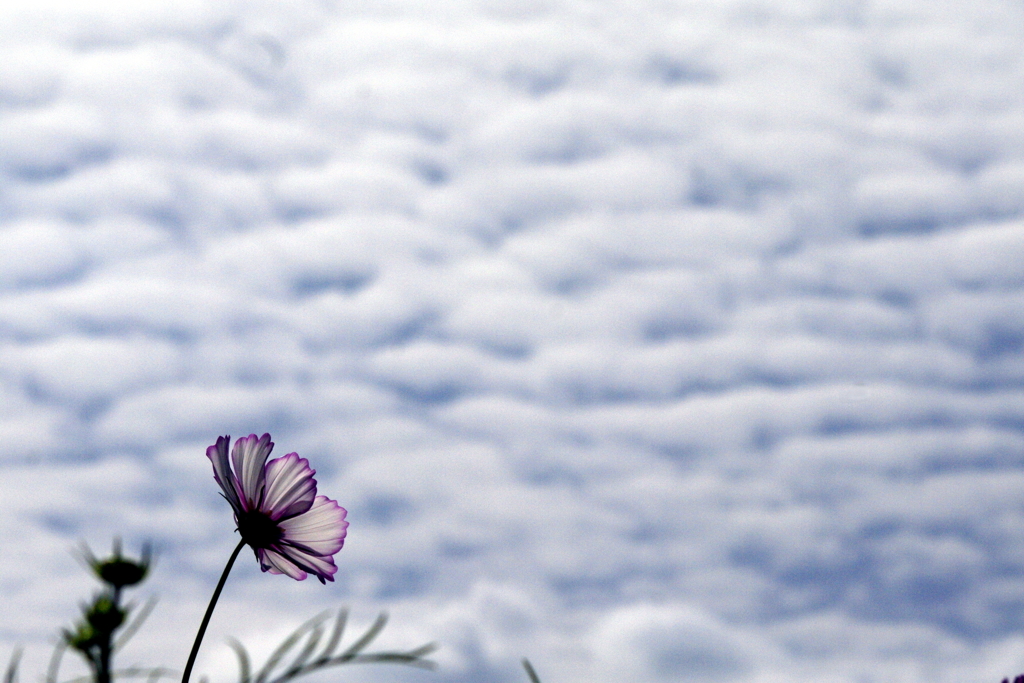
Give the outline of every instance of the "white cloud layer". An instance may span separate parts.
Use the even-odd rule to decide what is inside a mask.
[[[519,658],[529,656],[545,682],[992,682],[1024,671],[1024,315],[1024,9],[1011,2],[892,2],[457,0],[442,2],[73,3],[50,1],[0,6],[0,494],[3,498],[0,643],[28,646],[22,676],[42,674],[57,627],[71,620],[91,585],[67,551],[84,538],[100,551],[114,535],[160,548],[152,584],[162,603],[121,661],[178,667],[234,538],[203,451],[218,435],[272,432],[281,454],[296,450],[316,467],[321,489],[350,510],[351,529],[334,586],[263,575],[244,554],[215,617],[198,667],[219,683],[235,676],[229,633],[262,653],[322,607],[348,604],[361,625],[385,608],[394,616],[382,645],[402,648],[439,640],[439,673],[373,668],[350,671],[352,679],[452,683],[525,681]]]

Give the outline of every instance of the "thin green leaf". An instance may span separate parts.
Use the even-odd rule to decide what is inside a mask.
[[[287,638],[282,643],[271,655],[255,679],[255,683],[266,683],[267,679],[272,671],[280,661],[292,648],[306,632],[314,628],[324,621],[331,612],[327,611],[316,616],[301,625]]]
[[[117,651],[121,649],[139,629],[151,613],[155,607],[157,600],[156,596],[151,596],[143,605],[132,620],[124,628],[114,643],[112,651]]]
[[[132,677],[148,676],[153,674],[154,668],[150,667],[132,666],[121,669],[111,670],[111,676]],[[159,667],[154,670],[161,672],[166,672],[170,670],[167,670]]]
[[[358,654],[374,640],[383,629],[388,620],[388,614],[385,612],[381,612],[375,621],[363,635],[363,636],[347,649],[339,658],[335,658],[335,660],[346,657],[351,658]]]
[[[4,683],[16,683],[17,677],[17,671],[22,652],[22,648],[16,648],[12,653],[4,678]]]
[[[527,658],[522,658],[522,664],[526,672],[530,679],[531,683],[540,683],[540,680],[537,674],[531,664]]]
[[[342,608],[338,614],[330,637],[321,654],[312,664],[312,666],[320,666],[326,663],[330,659],[341,640],[346,626],[348,614],[348,608]]]
[[[134,667],[130,667],[125,669],[115,670],[111,672],[111,678],[135,678],[148,677],[152,682],[162,677],[175,678],[179,677],[181,673],[170,669],[159,667],[154,668]],[[85,675],[64,681],[63,683],[93,683],[94,679],[93,675]]]
[[[63,654],[67,647],[67,645],[64,639],[60,639],[55,646],[48,665],[45,683],[57,683],[60,664]]]
[[[440,647],[437,642],[431,642],[417,648],[406,653],[404,653],[418,658],[435,651]]]
[[[346,663],[360,664],[365,663],[398,663],[423,669],[432,670],[436,668],[436,663],[432,661],[422,659],[414,655],[407,653],[387,652],[356,655]]]
[[[240,683],[250,683],[251,672],[249,656],[244,646],[236,639],[229,637],[228,642],[229,646],[234,650],[239,661],[239,673]]]
[[[319,623],[312,630],[303,649],[293,661],[291,666],[287,670],[284,676],[289,677],[302,670],[306,663],[315,651],[325,631]]]
[[[123,678],[134,678],[147,677],[151,680],[155,680],[162,677],[175,678],[180,676],[182,672],[162,667],[140,667],[139,666],[122,669],[112,671],[112,678],[118,677]]]

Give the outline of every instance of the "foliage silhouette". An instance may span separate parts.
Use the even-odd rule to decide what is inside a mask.
[[[337,652],[348,621],[348,610],[343,608],[338,611],[328,636],[324,624],[331,618],[331,610],[325,611],[302,624],[273,651],[259,671],[253,677],[249,655],[244,646],[232,638],[229,643],[236,653],[239,663],[239,683],[286,683],[293,679],[328,667],[358,663],[397,663],[432,670],[436,668],[436,663],[423,657],[437,649],[436,643],[430,643],[408,651],[387,651],[368,653],[363,652],[382,631],[388,620],[387,613],[381,613],[370,627],[351,645],[341,652]],[[289,657],[293,652],[295,657],[285,666],[281,666],[282,661]],[[326,642],[320,647],[326,634]]]

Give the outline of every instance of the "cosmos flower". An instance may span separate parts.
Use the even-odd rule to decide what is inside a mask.
[[[244,542],[252,548],[264,572],[287,575],[301,581],[309,574],[315,575],[321,582],[332,581],[337,569],[333,557],[343,546],[347,531],[346,510],[324,495],[317,495],[315,472],[306,460],[294,452],[267,462],[273,446],[268,433],[259,438],[253,434],[236,441],[229,457],[228,452],[230,436],[223,436],[207,449],[207,456],[213,464],[214,476],[233,510],[237,528]]]

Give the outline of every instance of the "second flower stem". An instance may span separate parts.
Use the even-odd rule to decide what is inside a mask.
[[[198,631],[183,674],[182,683],[188,683],[200,646],[213,612],[234,562],[246,542],[242,539],[233,551],[225,567],[211,599]]]

